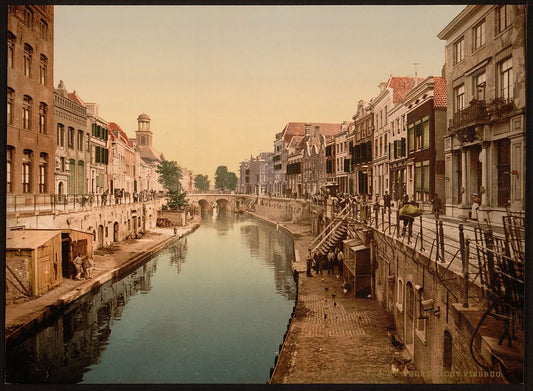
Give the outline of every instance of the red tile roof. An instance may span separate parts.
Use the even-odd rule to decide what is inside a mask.
[[[320,134],[328,136],[332,136],[340,132],[341,128],[341,124],[324,123],[296,122],[288,122],[282,132],[284,140],[288,142],[294,136],[304,136],[305,132],[305,125],[307,124],[311,126],[311,134],[313,134],[315,126],[320,126]]]
[[[439,108],[447,108],[447,98],[446,83],[446,79],[442,77],[433,77],[434,81],[434,107]]]
[[[132,147],[133,145],[130,140],[126,133],[123,131],[119,125],[113,122],[109,122],[108,125],[108,129],[113,132],[113,134],[114,138],[118,138],[119,139],[124,143],[129,146]]]
[[[76,92],[77,91],[75,91],[71,93],[67,93],[67,97],[71,100],[74,101],[79,104],[83,106],[85,106],[85,103],[79,96]]]
[[[407,93],[414,87],[415,83],[415,77],[390,77],[387,87],[393,88],[393,103],[396,104],[402,101]],[[418,83],[422,82],[425,79],[421,78],[418,78]]]

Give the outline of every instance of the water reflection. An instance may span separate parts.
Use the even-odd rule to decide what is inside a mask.
[[[293,245],[290,236],[250,217],[222,211],[205,215],[201,227],[190,236],[180,239],[143,265],[122,279],[104,284],[98,291],[85,296],[67,308],[62,316],[37,330],[35,335],[21,342],[10,341],[7,348],[7,382],[15,383],[265,383],[276,351],[284,333],[294,301],[296,288],[290,271],[290,264],[293,258]]]
[[[109,282],[101,286],[97,292],[93,292],[83,297],[67,309],[64,314],[51,325],[46,325],[34,336],[18,344],[14,341],[8,342],[6,355],[7,373],[6,379],[8,383],[77,383],[81,381],[86,368],[96,362],[106,347],[111,331],[112,323],[121,318],[122,310],[132,296],[138,293],[147,293],[151,290],[150,282],[151,276],[156,272],[156,263],[153,259],[119,281]]]

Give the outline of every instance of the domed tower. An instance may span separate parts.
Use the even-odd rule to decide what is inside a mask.
[[[146,113],[142,113],[137,117],[138,123],[138,128],[136,132],[136,137],[137,145],[142,146],[147,146],[152,147],[152,133],[150,129],[150,123],[151,119]]]

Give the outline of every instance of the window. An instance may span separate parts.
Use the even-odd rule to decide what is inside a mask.
[[[385,134],[384,137],[384,154],[387,154],[387,134]]]
[[[464,107],[464,85],[457,86],[459,87],[454,88],[454,112],[457,113],[463,109]]]
[[[496,16],[497,24],[496,28],[498,34],[502,32],[506,29],[511,25],[511,16],[510,9],[509,5],[503,5],[499,7],[498,7],[496,11]]]
[[[83,144],[84,132],[82,130],[78,130],[78,132],[77,147],[79,151],[83,151]]]
[[[41,85],[45,85],[47,80],[47,69],[48,61],[47,57],[41,54],[40,57],[40,66],[39,77],[39,81]]]
[[[463,61],[464,59],[464,38],[462,37],[461,36],[460,40],[455,43],[454,42],[453,48],[454,52],[453,53],[453,61],[454,65],[459,63]]]
[[[46,193],[47,189],[47,173],[46,175],[47,168],[47,164],[48,156],[45,152],[40,154],[39,167],[39,192],[42,193]]]
[[[6,190],[8,193],[12,192],[12,177],[13,173],[12,169],[13,157],[13,147],[9,146],[7,146],[6,151],[7,156],[6,159]]]
[[[23,193],[29,193],[31,190],[31,170],[32,152],[31,150],[25,149],[23,153],[22,166],[22,187]]]
[[[422,188],[422,170],[421,172],[422,167],[421,166],[417,166],[416,168],[415,166],[415,181],[416,185],[415,189],[417,192],[421,192]]]
[[[509,101],[513,99],[514,92],[513,87],[513,79],[512,62],[512,58],[510,57],[500,62],[498,67],[499,69],[499,96],[507,101]]]
[[[7,58],[7,62],[8,68],[13,68],[14,51],[15,43],[15,36],[9,30],[8,32],[8,45]]]
[[[486,75],[485,71],[483,71],[483,73],[476,74],[473,78],[473,89],[474,87],[473,95],[477,100],[484,101],[485,99],[486,76]]]
[[[23,129],[31,129],[31,114],[32,98],[26,95],[25,95],[23,99],[23,106],[22,111]]]
[[[418,150],[422,148],[422,120],[421,122],[420,120],[415,123],[414,131],[415,135],[415,149]]]
[[[429,170],[430,166],[429,165],[429,161],[425,162],[422,168],[423,188],[423,192],[425,193],[429,193],[430,189],[430,174]]]
[[[408,136],[409,148],[409,152],[413,152],[415,149],[415,145],[414,140],[415,142],[414,135],[414,124],[410,124],[408,128]]]
[[[77,193],[79,194],[83,194],[84,192],[84,162],[82,161],[78,161],[77,184]]]
[[[56,140],[57,146],[64,146],[64,125],[59,123],[57,125],[57,129]]]
[[[39,133],[44,134],[48,133],[47,132],[46,126],[47,124],[47,113],[48,109],[46,104],[42,102],[41,102],[39,106]]]
[[[485,45],[485,20],[482,21],[473,28],[473,51],[475,51]]]
[[[31,66],[33,53],[33,49],[30,45],[26,44],[24,46],[24,52],[23,71],[24,75],[28,77],[31,77]]]
[[[65,157],[60,157],[60,166],[59,168],[60,172],[65,172],[66,167],[65,162]]]
[[[8,87],[7,92],[7,124],[9,125],[13,125],[13,108],[14,90]]]
[[[67,142],[68,148],[74,149],[74,137],[75,133],[74,132],[74,128],[70,127],[69,126],[67,137],[68,137]]]
[[[48,36],[48,25],[45,20],[41,20],[40,25],[40,38],[46,41]]]
[[[68,194],[75,194],[75,160],[70,158],[69,163],[68,175],[67,184]]]
[[[423,118],[423,125],[422,123],[423,129],[423,143],[422,148],[424,149],[428,149],[430,146],[430,142],[429,137],[430,139],[429,130],[429,117],[427,116]]]
[[[33,24],[33,12],[27,7],[26,6],[24,13],[24,25],[29,28],[31,29]]]

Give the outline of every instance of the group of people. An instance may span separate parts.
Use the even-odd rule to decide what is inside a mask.
[[[77,255],[72,261],[71,259],[71,264],[70,277],[76,280],[81,280],[81,278],[89,279],[92,278],[92,270],[94,266],[94,262],[93,258],[86,255],[80,256],[82,255]]]
[[[331,248],[328,253],[324,255],[317,252],[313,252],[309,247],[306,259],[306,275],[311,278],[313,269],[315,270],[315,274],[323,274],[324,269],[326,268],[329,274],[335,274],[335,266],[337,266],[338,274],[339,276],[343,276],[344,262],[344,254],[340,248],[336,247],[333,251]]]

